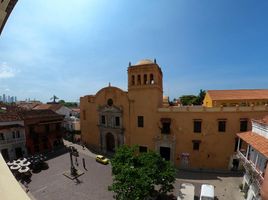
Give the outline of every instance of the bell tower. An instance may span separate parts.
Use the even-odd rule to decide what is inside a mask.
[[[131,63],[129,63],[128,72],[128,89],[129,97],[134,100],[138,101],[142,101],[145,105],[148,101],[150,101],[150,105],[158,107],[162,106],[163,91],[162,74],[161,68],[159,66],[156,62],[156,60],[152,61],[148,59],[147,59],[139,61],[136,65],[131,65]]]

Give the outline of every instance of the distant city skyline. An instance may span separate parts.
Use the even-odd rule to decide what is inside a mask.
[[[71,1],[67,3],[63,0],[54,1],[50,0],[42,1],[24,0],[17,3],[7,22],[0,39],[0,94],[7,93],[14,94],[21,100],[28,98],[48,102],[54,94],[66,101],[78,101],[81,96],[93,94],[110,83],[115,86],[127,91],[127,69],[129,61],[134,64],[143,59],[156,59],[163,72],[164,95],[168,95],[170,99],[189,94],[198,94],[200,89],[206,90],[219,89],[262,89],[267,88],[268,58],[267,60],[268,44],[267,36],[268,32],[268,1],[261,0],[257,3],[249,0],[199,1],[192,0],[182,1],[173,0],[168,2],[164,1],[141,0],[133,1],[113,0],[115,1],[83,0]]]
[[[17,97],[16,96],[12,96],[4,94],[1,95],[0,93],[0,102],[7,103],[12,103],[17,102]]]

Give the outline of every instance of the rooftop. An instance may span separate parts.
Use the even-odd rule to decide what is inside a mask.
[[[45,109],[41,110],[25,110],[20,112],[20,115],[24,118],[22,119],[38,118],[55,117],[63,117],[63,115],[60,115],[49,109]]]
[[[56,111],[62,107],[64,105],[56,103],[52,103],[50,104],[42,104],[38,105],[33,108],[35,110],[45,110],[49,109],[55,111]]]
[[[250,145],[255,149],[268,158],[268,139],[258,134],[251,131],[247,131],[249,132],[238,133],[237,136]]]
[[[246,89],[244,90],[208,90],[207,92],[209,96],[210,96],[212,100],[248,100],[263,99],[267,99],[268,101],[268,89]]]
[[[155,64],[152,60],[148,59],[144,59],[139,61],[134,65],[144,65],[151,64]]]

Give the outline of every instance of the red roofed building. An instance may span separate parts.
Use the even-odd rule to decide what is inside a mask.
[[[4,159],[7,160],[11,160],[19,158],[27,155],[26,146],[25,148],[26,141],[24,125],[23,119],[16,113],[15,112],[11,112],[5,107],[0,106],[0,151],[2,154]]]
[[[66,128],[67,129],[68,129],[70,122],[69,123],[70,119],[70,118],[72,111],[71,109],[61,104],[57,103],[49,103],[45,104],[41,104],[34,107],[33,110],[47,110],[47,109],[51,110],[60,115],[64,115],[64,119],[62,123],[62,127]]]
[[[257,199],[261,199],[261,187],[262,189],[262,193],[263,197],[262,199],[268,200],[268,174],[265,173],[267,167],[268,159],[268,116],[267,116],[259,120],[252,120],[252,131],[244,132],[237,134],[239,138],[237,152],[240,159],[243,163],[243,165],[246,171],[244,175],[243,182],[243,189],[245,193],[248,200]]]
[[[207,107],[217,107],[224,106],[222,107],[229,106],[248,106],[255,105],[255,106],[268,104],[268,90],[266,89],[243,89],[241,90],[208,90],[203,101],[203,105]]]
[[[27,149],[29,154],[33,154],[51,150],[55,147],[61,146],[63,144],[62,139],[62,133],[61,124],[65,116],[58,114],[51,110],[26,110],[20,112],[20,114],[24,120],[26,136],[26,143]]]

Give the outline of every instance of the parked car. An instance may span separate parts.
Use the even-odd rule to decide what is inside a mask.
[[[181,186],[181,196],[180,194],[177,198],[177,200],[194,200],[195,190],[195,186],[193,184],[187,183],[182,183]]]
[[[213,185],[203,184],[202,183],[201,188],[200,200],[214,200],[214,187]]]
[[[109,159],[107,158],[102,155],[97,155],[96,157],[96,161],[103,164],[108,164],[109,163]]]

